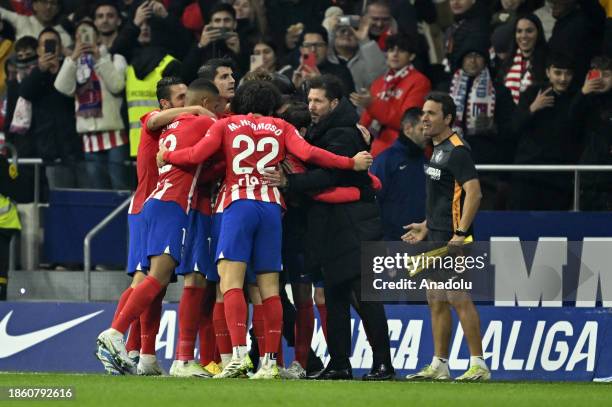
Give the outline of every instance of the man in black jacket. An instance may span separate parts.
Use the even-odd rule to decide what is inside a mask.
[[[381,380],[390,379],[395,375],[391,363],[387,321],[382,303],[363,302],[361,298],[361,282],[360,249],[362,241],[380,240],[382,236],[382,227],[379,209],[375,201],[370,179],[367,172],[332,171],[310,166],[305,173],[287,175],[288,192],[312,193],[336,186],[354,186],[360,189],[360,200],[355,202],[332,204],[311,201],[307,209],[308,224],[305,241],[306,269],[312,274],[322,273],[325,285],[325,295],[327,308],[328,346],[331,359],[326,368],[310,378],[325,380],[352,378],[352,370],[349,359],[351,352],[351,327],[350,308],[351,302],[360,315],[373,350],[373,366],[371,372],[364,376],[364,380]],[[308,97],[313,124],[306,137],[308,143],[339,155],[350,156],[369,147],[356,126],[359,117],[350,103],[342,97],[342,84],[334,76],[324,75],[312,80]],[[313,276],[313,281],[320,280]]]
[[[585,81],[581,89],[574,98],[570,107],[570,118],[575,121],[581,130],[577,135],[582,136],[582,144],[584,148],[579,159],[579,164],[596,165],[612,165],[612,59],[608,57],[596,57],[591,64],[592,72]],[[583,173],[581,177],[581,195],[580,210],[612,210],[612,176],[608,173]]]
[[[29,116],[31,120],[27,120],[23,123],[23,130],[28,132],[35,146],[32,155],[37,156],[53,164],[46,167],[46,174],[50,188],[77,188],[83,183],[79,168],[82,157],[81,142],[76,132],[74,109],[74,99],[64,96],[54,88],[54,82],[62,62],[62,44],[60,36],[53,28],[45,28],[38,37],[38,64],[20,84],[19,95],[21,99],[31,102],[31,115],[27,114],[27,108],[20,108],[18,102],[13,115]],[[45,44],[54,44],[52,50]]]
[[[234,66],[239,67],[238,71],[242,73],[246,72],[246,62],[244,56],[241,56],[241,46],[240,39],[235,31],[237,26],[235,11],[231,5],[220,3],[213,7],[211,11],[210,23],[204,27],[199,43],[193,45],[186,56],[183,61],[183,69],[182,78],[187,83],[191,82],[197,75],[198,68],[209,60],[216,58],[229,58],[234,62]]]
[[[575,125],[568,114],[573,95],[570,91],[570,85],[573,78],[573,62],[566,54],[553,53],[547,57],[546,72],[549,82],[542,86],[533,86],[526,91],[515,112],[513,121],[514,131],[518,138],[514,164],[572,164],[572,147]],[[520,173],[513,176],[510,207],[516,210],[568,210],[570,205],[572,180],[567,174],[559,173],[532,174],[528,173]]]

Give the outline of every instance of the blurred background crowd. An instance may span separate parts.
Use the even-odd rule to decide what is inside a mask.
[[[305,99],[309,81],[323,74],[335,75],[344,84],[344,93],[373,137],[372,154],[376,156],[375,168],[385,168],[387,161],[415,151],[406,147],[420,130],[418,110],[431,89],[449,92],[457,106],[456,128],[470,144],[476,164],[612,164],[612,0],[236,0],[232,1],[152,0],[13,0],[0,2],[0,90],[2,105],[0,142],[7,141],[16,146],[19,156],[44,159],[44,188],[132,189],[135,185],[134,161],[139,137],[140,116],[158,107],[154,84],[164,76],[177,76],[187,84],[197,77],[200,66],[216,58],[224,58],[228,73],[214,81],[223,96],[229,98],[247,73],[272,75],[284,94],[294,100]],[[569,173],[483,173],[484,209],[566,210],[571,207],[574,180]],[[585,210],[612,210],[612,177],[605,173],[591,173],[581,176],[581,208]],[[423,179],[418,164],[401,173],[380,174],[384,193],[400,200],[410,189],[410,183]],[[20,202],[32,201],[33,167],[21,167],[18,188],[10,195]],[[423,143],[417,155],[426,159],[430,148]]]

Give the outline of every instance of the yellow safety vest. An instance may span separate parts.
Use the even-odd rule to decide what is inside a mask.
[[[162,74],[166,68],[175,58],[170,55],[166,55],[156,68],[141,80],[136,77],[135,71],[132,65],[128,66],[126,74],[126,98],[128,110],[130,151],[131,156],[136,157],[140,138],[141,125],[140,118],[147,113],[159,107],[159,103],[156,94],[156,86],[158,81],[162,78]]]
[[[21,226],[16,206],[10,201],[10,199],[0,194],[0,229],[12,229],[21,230]]]

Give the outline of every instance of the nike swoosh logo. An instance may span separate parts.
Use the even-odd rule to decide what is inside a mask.
[[[408,166],[406,165],[402,165],[404,166],[399,166],[399,170],[403,170]]]
[[[57,335],[98,315],[104,311],[102,310],[56,325],[25,334],[17,335],[10,335],[7,331],[8,322],[12,315],[12,309],[0,322],[0,359],[10,357]]]

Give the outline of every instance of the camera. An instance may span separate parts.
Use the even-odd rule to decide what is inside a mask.
[[[361,17],[358,15],[346,15],[344,16],[340,16],[338,21],[338,25],[346,26],[350,26],[355,29],[359,28],[360,21]]]

